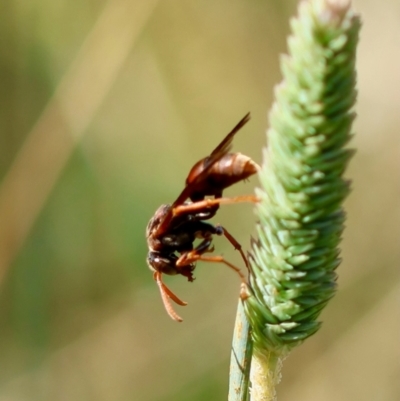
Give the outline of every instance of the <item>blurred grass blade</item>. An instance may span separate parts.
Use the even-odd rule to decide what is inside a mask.
[[[239,300],[236,318],[231,352],[229,388],[228,401],[245,401],[248,399],[250,367],[252,352],[252,342],[250,334],[250,326],[244,311],[243,304]]]
[[[5,178],[0,189],[0,278],[2,278],[27,237],[69,157],[97,112],[130,52],[132,47],[152,13],[157,1],[138,2],[127,0],[111,0],[107,4],[85,41],[76,58],[56,89],[55,93],[27,138]]]

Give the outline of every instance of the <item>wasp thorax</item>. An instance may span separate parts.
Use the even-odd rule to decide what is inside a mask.
[[[147,226],[146,231],[146,237],[148,238],[156,231],[158,227],[170,210],[172,205],[168,204],[164,204],[159,207],[156,211],[154,215],[150,220]]]

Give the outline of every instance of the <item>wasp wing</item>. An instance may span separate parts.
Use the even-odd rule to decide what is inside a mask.
[[[202,171],[190,184],[186,185],[184,189],[173,203],[168,213],[166,214],[157,231],[159,235],[166,230],[173,216],[173,209],[178,206],[183,204],[195,191],[198,186],[203,180],[207,178],[209,171],[215,163],[219,161],[222,157],[230,151],[234,136],[250,119],[250,113],[247,113],[231,131],[226,136],[216,148],[212,152],[208,158],[206,158],[204,168]]]
[[[222,151],[224,155],[225,154],[228,153],[231,147],[234,136],[250,119],[250,112],[245,115],[233,129],[227,135],[221,142],[212,152],[210,156],[210,160],[213,156],[214,155],[219,155]],[[214,164],[216,160],[215,160],[210,164]],[[220,155],[217,160],[222,157]]]
[[[204,169],[191,183],[186,186],[178,197],[173,204],[172,208],[177,206],[183,204],[185,200],[189,198],[198,186],[203,180],[207,178],[209,171],[215,163],[219,161],[222,157],[230,151],[232,144],[233,139],[235,134],[250,120],[250,113],[247,113],[239,122],[226,136],[216,148],[212,152],[209,157],[205,159]]]

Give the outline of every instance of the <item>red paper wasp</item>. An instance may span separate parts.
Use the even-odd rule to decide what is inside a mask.
[[[146,234],[149,250],[147,261],[149,268],[154,272],[153,276],[159,287],[162,299],[167,312],[171,318],[177,321],[182,321],[172,307],[170,300],[182,306],[187,304],[176,296],[162,281],[162,274],[175,275],[179,274],[187,277],[188,281],[194,281],[193,274],[197,261],[202,261],[223,263],[237,272],[245,283],[245,277],[239,269],[227,261],[221,256],[204,256],[213,251],[212,240],[213,235],[224,235],[233,246],[240,252],[247,267],[248,263],[240,245],[224,227],[204,222],[216,214],[220,204],[226,204],[242,202],[257,202],[257,197],[250,195],[223,199],[222,194],[224,189],[256,173],[260,167],[248,157],[239,153],[229,153],[234,136],[250,119],[249,112],[233,129],[212,152],[209,156],[196,163],[191,170],[186,180],[186,186],[176,200],[171,204],[161,205],[149,222],[146,230]],[[193,246],[196,239],[202,240],[197,246]]]

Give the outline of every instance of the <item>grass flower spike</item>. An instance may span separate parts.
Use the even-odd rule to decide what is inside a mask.
[[[258,219],[257,240],[253,240],[250,256],[251,271],[249,296],[244,302],[244,308],[252,329],[253,355],[251,370],[252,400],[274,400],[274,385],[278,380],[281,360],[291,349],[316,332],[320,326],[317,317],[335,292],[336,269],[340,262],[338,247],[343,229],[344,217],[342,203],[349,191],[349,183],[342,177],[353,151],[345,147],[351,136],[351,128],[355,115],[352,110],[356,97],[355,53],[360,25],[359,17],[351,10],[349,1],[314,0],[300,3],[298,18],[291,21],[292,35],[288,41],[289,55],[282,58],[283,82],[276,88],[275,101],[270,114],[270,128],[268,132],[268,147],[265,151],[263,165],[260,174],[261,187],[256,194],[262,199],[256,210]],[[266,383],[270,383],[270,390],[266,389]]]

